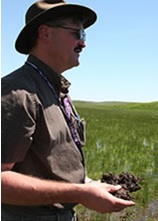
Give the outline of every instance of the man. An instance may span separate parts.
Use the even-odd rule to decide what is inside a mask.
[[[68,95],[68,89],[70,84],[61,74],[66,70],[79,65],[79,57],[80,53],[85,46],[85,29],[94,23],[96,19],[96,13],[88,8],[79,5],[69,4],[61,0],[37,1],[29,8],[26,14],[26,24],[20,33],[16,41],[16,47],[17,51],[23,54],[29,54],[27,61],[22,67],[2,79],[2,185],[2,220],[62,220],[69,221],[75,220],[73,207],[79,203],[90,209],[94,210],[101,213],[119,211],[128,206],[134,206],[133,202],[116,198],[111,193],[120,189],[120,186],[114,186],[97,182],[86,182],[85,168],[82,147],[85,143],[84,132],[84,123],[79,118],[74,108]]]

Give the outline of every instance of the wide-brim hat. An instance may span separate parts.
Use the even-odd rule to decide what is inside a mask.
[[[52,20],[59,17],[64,16],[72,15],[73,14],[82,16],[83,14],[84,19],[83,23],[83,27],[86,28],[90,26],[95,22],[97,17],[95,12],[91,9],[84,6],[79,5],[75,4],[70,4],[66,2],[63,0],[44,0],[42,1],[38,1],[31,5],[29,9],[27,10],[25,20],[26,20],[26,24],[22,30],[21,31],[15,43],[15,47],[17,51],[23,54],[29,54],[30,50],[30,39],[33,33],[40,25],[44,23],[48,20]]]

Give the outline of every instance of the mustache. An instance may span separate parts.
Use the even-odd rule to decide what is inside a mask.
[[[83,45],[77,45],[74,49],[74,51],[79,52],[81,52],[83,47],[81,46]]]

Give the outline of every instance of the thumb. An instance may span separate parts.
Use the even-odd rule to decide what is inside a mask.
[[[117,191],[121,189],[122,188],[121,185],[115,185],[117,186],[113,185],[109,185],[108,188],[108,192],[112,193]]]

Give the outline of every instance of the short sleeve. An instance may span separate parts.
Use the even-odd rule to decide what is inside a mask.
[[[4,88],[2,88],[3,94],[2,92],[1,105],[1,138],[2,136],[1,143],[1,159],[2,163],[5,163],[18,162],[22,161],[30,147],[33,139],[33,135],[35,130],[35,103],[32,96],[28,91],[20,89],[7,91],[6,92]]]

